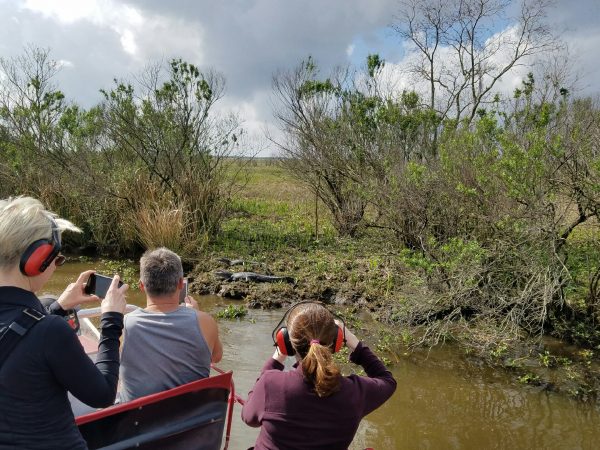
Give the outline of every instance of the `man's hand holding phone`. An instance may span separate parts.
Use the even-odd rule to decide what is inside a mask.
[[[188,295],[188,282],[187,278],[183,278],[183,284],[182,288],[180,292],[179,303],[182,304],[186,304],[186,298]]]
[[[193,297],[188,295],[185,299],[185,306],[189,308],[195,309],[195,310],[199,311],[199,307],[198,303]]]

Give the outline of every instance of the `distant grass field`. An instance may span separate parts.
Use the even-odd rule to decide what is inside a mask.
[[[220,251],[232,255],[259,255],[266,251],[284,252],[301,250],[308,251],[315,248],[316,243],[315,222],[315,198],[306,186],[288,174],[275,159],[257,159],[247,164],[239,186],[231,202],[229,216],[223,223],[221,232],[213,244],[213,251]],[[335,235],[328,213],[323,205],[319,203],[319,245],[326,245],[333,242]]]
[[[286,202],[296,204],[314,204],[314,198],[307,188],[301,183],[290,175],[281,165],[277,159],[266,158],[253,160],[246,165],[247,177],[243,180],[245,184],[244,188],[240,191],[239,196],[246,199],[258,199],[277,202]]]

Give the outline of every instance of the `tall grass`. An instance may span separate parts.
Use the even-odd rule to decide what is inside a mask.
[[[188,258],[197,254],[198,250],[204,246],[205,241],[202,236],[190,234],[190,227],[186,222],[185,206],[181,206],[172,208],[167,208],[154,204],[142,207],[135,212],[135,226],[137,233],[138,239],[145,248],[153,248],[164,246],[181,255]]]
[[[314,220],[305,204],[254,198],[246,199],[237,197],[231,202],[230,217],[223,222],[222,228],[212,246],[214,250],[233,255],[249,255],[272,251],[281,252],[294,249],[304,251],[312,250],[317,244],[315,237]],[[319,245],[332,243],[336,235],[333,227],[328,223],[321,223],[319,233]]]

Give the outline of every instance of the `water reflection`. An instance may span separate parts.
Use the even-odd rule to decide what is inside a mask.
[[[393,370],[398,383],[398,390],[383,408],[372,413],[362,424],[352,448],[359,449],[371,445],[377,448],[406,449],[596,449],[600,440],[600,416],[597,409],[589,405],[584,405],[555,394],[537,391],[513,385],[507,376],[502,382],[494,382],[498,374],[491,375],[484,370],[468,377],[458,363],[455,371],[436,365],[436,357],[457,358],[452,353],[441,350],[430,356],[432,360],[417,364],[409,361],[397,365]]]
[[[368,416],[361,424],[351,449],[356,450],[372,447],[378,449],[600,449],[600,413],[596,407],[579,403],[561,396],[516,385],[510,376],[501,372],[484,369],[474,370],[450,349],[437,349],[426,355],[414,355],[398,362],[392,369],[399,385],[396,393],[385,405]],[[264,362],[272,353],[271,329],[279,322],[282,311],[251,310],[247,318],[240,321],[218,321],[224,347],[224,357],[219,366],[226,370],[234,370],[236,392],[244,398],[253,384]],[[247,427],[240,421],[240,407],[236,404],[230,449],[245,449],[254,443],[258,430]],[[57,294],[82,271],[93,268],[93,264],[68,264],[58,269],[47,291]],[[197,297],[201,308],[213,314],[232,302],[213,296]],[[143,306],[146,298],[133,286],[128,296],[128,302]]]

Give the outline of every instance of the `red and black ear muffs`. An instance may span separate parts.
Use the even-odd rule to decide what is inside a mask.
[[[54,220],[50,217],[52,232],[52,236],[50,240],[46,239],[41,239],[30,244],[21,256],[19,265],[21,273],[29,277],[36,276],[44,272],[60,252],[61,248],[61,241],[58,226]]]
[[[321,302],[313,301],[301,301],[290,307],[284,314],[282,318],[272,332],[272,337],[274,342],[274,346],[278,347],[279,352],[285,355],[292,356],[296,354],[296,352],[292,345],[288,330],[286,326],[282,326],[290,312],[299,305],[309,303],[315,303],[324,306]],[[345,343],[345,321],[339,316],[332,312],[333,315],[342,322],[343,327],[337,326],[337,333],[333,349],[334,353],[339,351]]]

